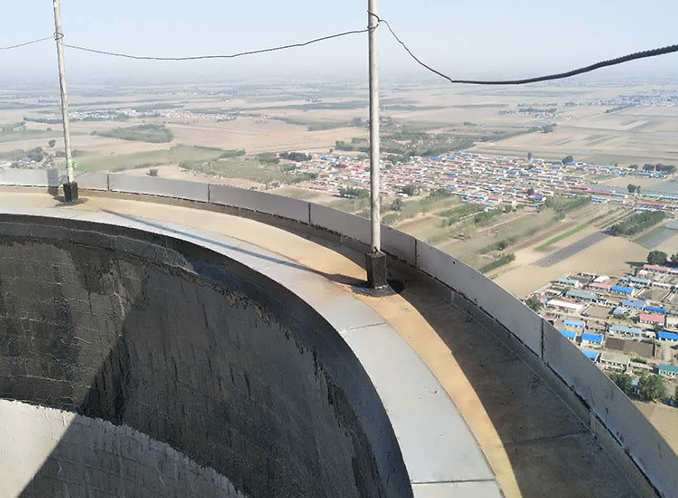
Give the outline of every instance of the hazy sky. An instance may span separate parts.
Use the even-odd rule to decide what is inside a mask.
[[[566,2],[523,0],[489,0],[458,2],[447,0],[380,0],[380,15],[391,22],[397,32],[423,60],[454,76],[483,75],[532,75],[546,71],[563,70],[631,52],[678,43],[675,22],[678,17],[678,2],[671,0],[640,2],[633,0],[570,0]],[[234,0],[61,0],[66,42],[106,50],[162,56],[226,53],[297,42],[345,30],[365,28],[367,0],[257,0],[246,2]],[[252,74],[314,77],[339,73],[360,76],[366,71],[367,35],[358,35],[313,46],[238,60],[173,63],[128,61],[67,50],[66,57],[70,77],[81,80],[90,75],[99,76],[130,75],[246,76]],[[52,2],[45,0],[2,1],[0,21],[0,47],[46,36],[53,32]],[[0,54],[0,74],[51,76],[57,68],[54,43],[45,43]],[[380,30],[381,67],[386,76],[399,74],[426,75],[390,36],[385,27]],[[678,54],[649,61],[630,63],[623,72],[638,74],[644,71],[678,73]]]

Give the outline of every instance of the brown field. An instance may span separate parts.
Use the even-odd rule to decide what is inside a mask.
[[[529,249],[516,253],[515,269],[503,273],[494,280],[510,292],[519,297],[523,297],[550,281],[569,272],[592,272],[600,274],[622,274],[629,270],[629,262],[642,262],[646,260],[648,250],[626,239],[619,237],[609,237],[601,242],[549,268],[532,267],[533,257]]]
[[[494,142],[478,143],[474,149],[480,152],[521,155],[532,152],[535,156],[558,159],[572,153],[576,159],[598,162],[640,163],[649,162],[678,162],[678,147],[674,138],[678,132],[678,107],[641,107],[605,114],[608,107],[596,106],[562,107],[565,102],[608,98],[632,91],[666,90],[667,86],[641,85],[625,88],[617,86],[547,86],[494,89],[436,85],[391,84],[384,87],[382,95],[383,115],[401,122],[440,123],[440,130],[464,134],[519,131],[553,122],[558,123],[555,132],[547,134],[538,132]],[[331,91],[321,99],[323,106],[316,106],[289,90],[281,88],[279,94],[258,94],[231,98],[183,93],[181,87],[157,88],[155,93],[143,88],[126,88],[123,93],[109,96],[83,97],[76,91],[71,99],[72,110],[95,109],[111,109],[153,104],[157,101],[183,106],[179,109],[239,110],[243,113],[238,120],[221,122],[209,115],[178,114],[163,118],[150,118],[146,121],[167,125],[175,134],[174,144],[246,149],[248,153],[291,150],[326,152],[337,141],[366,136],[366,128],[339,128],[310,132],[305,125],[311,123],[344,123],[356,118],[367,119],[366,89],[355,85]],[[89,136],[92,131],[137,124],[134,120],[127,123],[111,122],[73,123],[73,147],[97,154],[124,154],[157,149],[157,144],[134,143]],[[502,110],[515,111],[518,103],[539,106],[552,101],[561,105],[555,119],[515,115],[499,115]],[[0,111],[0,122],[19,122],[23,116],[46,116],[29,109]],[[42,138],[0,144],[0,152],[46,145]],[[29,129],[44,130],[49,126],[30,122]],[[220,91],[220,85],[206,83],[205,87]],[[35,105],[35,99],[20,99],[22,103]],[[60,127],[52,124],[53,131],[58,137]],[[284,119],[306,124],[289,124],[279,119]],[[348,104],[348,108],[329,108],[337,105]],[[59,111],[54,105],[50,110]]]
[[[608,163],[630,164],[635,163],[657,162],[674,163],[678,162],[678,146],[675,139],[678,132],[678,107],[662,108],[662,114],[654,115],[638,115],[637,112],[648,112],[645,108],[633,109],[606,114],[605,107],[580,108],[567,120],[556,119],[557,126],[552,133],[535,133],[507,139],[502,141],[479,144],[473,149],[478,152],[514,155],[523,155],[531,151],[535,156],[556,159],[571,155],[577,160],[603,164]]]
[[[368,136],[366,127],[345,127],[353,118],[367,119],[367,93],[365,85],[329,85],[301,91],[292,86],[238,91],[232,97],[224,96],[222,85],[206,83],[200,86],[215,93],[186,91],[178,85],[155,89],[128,87],[108,94],[93,87],[82,88],[95,96],[84,97],[76,88],[73,92],[71,111],[119,109],[158,103],[180,105],[162,118],[131,119],[127,122],[72,122],[73,148],[83,152],[75,159],[81,167],[93,171],[132,168],[131,174],[146,175],[150,167],[158,168],[160,177],[218,182],[248,188],[266,189],[263,178],[242,174],[249,162],[239,161],[233,178],[218,179],[178,168],[181,161],[210,161],[209,152],[190,146],[246,150],[249,155],[265,152],[297,151],[327,153],[336,141]],[[382,90],[383,116],[393,118],[396,122],[461,135],[484,135],[518,132],[556,122],[554,133],[533,132],[498,141],[478,142],[472,151],[523,156],[531,151],[535,157],[559,159],[571,154],[578,160],[602,163],[640,164],[661,162],[678,164],[678,107],[641,107],[606,113],[612,106],[584,105],[565,107],[565,102],[583,103],[637,93],[676,89],[676,85],[574,85],[483,88],[435,84],[385,83]],[[435,209],[417,213],[393,226],[429,242],[475,266],[491,261],[498,253],[479,254],[489,245],[516,235],[520,238],[506,252],[515,252],[516,260],[493,274],[499,283],[521,296],[564,270],[621,271],[628,260],[644,260],[648,251],[624,239],[608,239],[547,269],[531,266],[540,258],[586,237],[603,226],[600,221],[538,252],[535,247],[598,216],[608,208],[589,206],[585,211],[570,214],[564,221],[556,222],[552,214],[525,211],[499,217],[491,227],[454,226],[443,227]],[[28,134],[0,142],[0,152],[41,147],[52,153],[62,146],[60,125],[28,123]],[[95,136],[91,132],[145,123],[165,124],[174,134],[173,142],[161,144],[126,141]],[[355,213],[365,212],[367,203],[340,199],[301,187],[283,187],[268,191],[334,206]],[[504,114],[500,111],[516,111],[519,104],[545,108],[556,102],[559,107],[555,118]],[[0,110],[0,124],[21,121],[23,116],[55,118],[34,109]],[[663,242],[657,249],[673,253],[678,245],[678,236]],[[633,183],[647,189],[657,185],[657,180],[634,178]],[[323,123],[337,128],[309,132],[309,125]],[[605,180],[606,185],[626,187],[628,179]],[[17,103],[35,106],[38,98],[16,99]],[[46,147],[50,138],[58,140],[56,149]],[[310,91],[317,92],[318,98],[308,99]],[[224,117],[237,115],[237,119],[219,121]],[[204,110],[203,114],[188,113],[192,110]],[[48,110],[59,112],[55,105]]]
[[[655,403],[649,403],[634,401],[634,403],[640,410],[652,423],[673,450],[678,453],[678,409],[666,405]],[[673,394],[672,389],[668,388],[669,397]]]
[[[641,189],[652,190],[652,188],[662,183],[663,180],[659,179],[645,178],[635,177],[631,180],[628,178],[616,178],[599,182],[600,183],[608,186],[621,187],[626,187],[630,183],[637,185],[641,187]]]

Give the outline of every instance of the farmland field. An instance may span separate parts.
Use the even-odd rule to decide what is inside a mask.
[[[544,268],[548,268],[575,255],[580,252],[595,245],[609,236],[601,232],[596,232],[570,245],[535,262],[533,265]]]
[[[167,149],[118,155],[86,155],[78,160],[79,167],[88,171],[116,171],[150,166],[178,164],[183,162],[216,160],[224,151],[219,149],[191,146],[175,146]]]
[[[369,216],[368,199],[347,199],[311,188],[283,166],[270,161],[280,152],[330,153],[359,158],[361,151],[336,151],[337,142],[367,144],[367,86],[350,82],[249,85],[206,82],[196,89],[173,83],[152,88],[136,86],[111,88],[73,85],[71,99],[73,146],[79,171],[125,171],[137,175],[147,175],[152,167],[160,177],[215,182],[262,190],[320,203],[363,216]],[[475,88],[444,85],[384,81],[382,87],[383,130],[394,129],[434,144],[462,144],[467,151],[560,160],[571,154],[576,161],[623,165],[653,163],[678,164],[678,105],[623,107],[605,101],[631,95],[657,95],[678,90],[676,83],[621,83],[614,85],[571,81],[563,85],[538,85],[521,88]],[[515,260],[491,272],[498,282],[513,291],[525,271],[531,272],[518,287],[525,288],[525,282],[538,281],[557,269],[582,266],[586,248],[545,269],[533,266],[541,258],[567,255],[570,248],[585,245],[592,235],[634,214],[632,208],[591,205],[569,212],[537,211],[531,206],[508,214],[500,212],[478,215],[483,210],[454,212],[459,196],[429,200],[423,195],[405,198],[401,210],[390,210],[394,193],[383,198],[383,218],[389,225],[431,243],[477,268],[490,264],[506,253],[515,253]],[[40,146],[56,166],[64,166],[61,126],[52,123],[60,117],[55,93],[50,100],[22,95],[0,104],[0,123],[17,124],[27,119],[26,131],[0,132],[0,158],[13,157]],[[634,241],[599,241],[592,250],[620,244],[622,251],[608,258],[612,267],[632,256],[641,260],[649,245],[668,251],[677,246],[678,236],[653,231]],[[658,179],[593,176],[590,181],[624,188],[630,182],[644,189],[677,194],[678,184]],[[223,157],[228,150],[245,150],[243,157]],[[391,138],[385,141],[391,147],[405,143]],[[128,141],[131,132],[144,141]],[[123,121],[118,120],[120,113],[129,113]]]

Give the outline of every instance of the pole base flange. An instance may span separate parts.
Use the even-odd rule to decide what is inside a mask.
[[[77,182],[68,182],[63,184],[63,188],[64,192],[65,202],[69,203],[74,202],[78,200],[78,186]]]
[[[369,286],[374,289],[378,289],[386,287],[388,285],[387,278],[387,266],[386,255],[381,252],[369,252],[365,254],[366,258],[366,262],[367,278]]]

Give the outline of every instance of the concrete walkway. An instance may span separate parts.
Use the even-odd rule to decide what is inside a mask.
[[[65,207],[46,194],[18,194],[2,192],[0,196],[0,206],[53,207],[60,209],[89,210],[175,223],[223,234],[251,243],[291,259],[324,276],[340,289],[365,302],[384,318],[418,354],[447,392],[471,430],[491,466],[506,497],[637,497],[620,471],[572,411],[531,368],[488,331],[449,303],[446,295],[413,271],[402,270],[394,276],[405,286],[399,294],[377,298],[364,295],[360,286],[366,275],[359,263],[363,260],[362,254],[318,238],[299,235],[251,220],[198,209],[126,200],[92,197],[77,206]],[[450,484],[449,496],[465,496],[456,483]],[[418,491],[418,497],[438,497],[439,487],[434,492]]]

